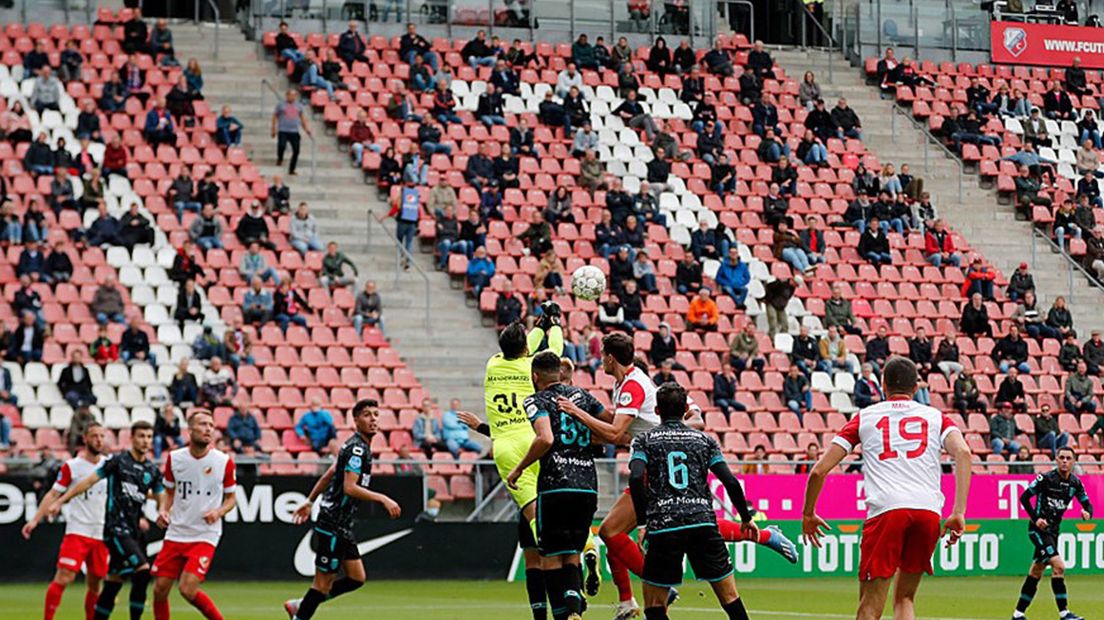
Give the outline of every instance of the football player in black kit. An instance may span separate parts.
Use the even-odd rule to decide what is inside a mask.
[[[629,486],[634,507],[639,521],[647,526],[647,552],[643,569],[645,620],[667,620],[668,590],[682,582],[683,560],[687,556],[697,578],[709,581],[729,620],[748,620],[748,615],[736,587],[730,555],[719,530],[707,477],[710,471],[720,480],[740,514],[742,528],[753,540],[758,532],[740,485],[730,470],[715,439],[698,430],[687,427],[683,420],[688,408],[687,392],[676,383],[666,383],[657,388],[656,408],[661,424],[637,436],[632,443]]]
[[[370,490],[372,455],[370,447],[371,439],[378,429],[378,403],[373,399],[362,399],[355,404],[351,412],[356,432],[343,444],[336,461],[314,486],[307,501],[295,511],[295,523],[304,523],[310,519],[313,502],[321,495],[322,499],[312,538],[312,546],[316,554],[316,571],[312,585],[303,598],[290,600],[284,603],[285,610],[293,620],[309,620],[321,603],[357,589],[364,584],[367,575],[352,531],[359,502],[377,502],[383,505],[392,519],[399,517],[401,512],[400,506],[388,496]],[[343,569],[345,576],[338,580],[338,571]]]
[[[585,390],[561,383],[561,360],[555,352],[546,351],[536,355],[531,362],[532,380],[537,391],[524,400],[523,408],[535,431],[535,436],[526,454],[508,475],[506,483],[513,489],[524,471],[539,460],[540,470],[537,481],[537,503],[536,507],[537,543],[542,559],[552,616],[556,619],[579,620],[583,611],[583,581],[580,558],[586,544],[597,507],[597,477],[590,429],[556,405],[559,398],[565,398],[581,409],[597,416],[604,407]]]
[[[1051,585],[1061,620],[1083,620],[1069,610],[1067,592],[1064,577],[1065,564],[1058,552],[1058,539],[1061,520],[1075,497],[1080,502],[1082,519],[1087,520],[1092,517],[1093,507],[1081,481],[1072,471],[1075,460],[1075,453],[1070,447],[1058,448],[1056,457],[1058,468],[1038,476],[1020,495],[1020,504],[1030,520],[1028,529],[1029,537],[1035,548],[1033,560],[1029,573],[1021,589],[1020,597],[1012,617],[1017,620],[1025,618],[1025,612],[1035,595],[1038,584],[1048,564],[1052,569]],[[1031,501],[1033,497],[1037,498],[1034,507]]]

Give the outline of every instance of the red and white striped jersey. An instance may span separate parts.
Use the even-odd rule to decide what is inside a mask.
[[[656,393],[657,389],[650,377],[635,366],[632,371],[614,388],[613,401],[615,415],[629,415],[635,418],[630,424],[627,432],[630,437],[634,437],[658,425],[661,421],[656,412]]]
[[[219,507],[223,501],[224,494],[234,492],[236,488],[235,465],[230,455],[211,447],[205,455],[199,458],[194,457],[188,447],[170,451],[164,465],[164,486],[175,491],[170,516],[170,523],[164,539],[179,542],[205,542],[217,546],[222,530],[222,519],[209,524],[203,519],[206,513]]]
[[[904,398],[892,398],[861,410],[843,427],[832,441],[849,452],[857,446],[862,446],[865,489],[868,518],[896,509],[919,509],[941,513],[944,501],[941,487],[941,454],[944,440],[952,432],[961,432],[948,417],[938,410]]]
[[[66,506],[66,534],[75,534],[102,541],[104,527],[107,490],[107,479],[101,479],[85,492],[73,498]],[[98,454],[92,462],[80,456],[69,459],[60,468],[53,489],[59,493],[64,493],[69,487],[94,473],[107,457]]]

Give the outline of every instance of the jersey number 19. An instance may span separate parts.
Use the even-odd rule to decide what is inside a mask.
[[[916,416],[901,418],[897,424],[897,433],[902,441],[919,441],[917,447],[905,453],[905,459],[913,459],[925,453],[928,443],[928,422],[925,418]],[[897,458],[899,454],[892,446],[890,430],[891,424],[888,417],[882,417],[875,426],[882,432],[882,451],[878,459],[883,461]],[[919,428],[913,431],[907,427],[911,424],[918,424]]]

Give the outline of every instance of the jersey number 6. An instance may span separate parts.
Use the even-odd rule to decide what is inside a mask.
[[[912,459],[924,454],[928,445],[929,425],[926,419],[918,416],[902,417],[897,423],[897,434],[902,441],[919,441],[917,447],[905,453],[905,459]],[[883,450],[878,459],[883,461],[896,458],[900,455],[892,446],[892,441],[890,431],[891,423],[889,417],[883,417],[877,422],[876,426],[882,433]],[[919,428],[915,431],[909,428],[909,424],[918,424]]]
[[[687,456],[684,452],[678,451],[668,452],[667,462],[669,483],[674,489],[682,490],[688,488],[688,468],[684,461],[686,460]]]

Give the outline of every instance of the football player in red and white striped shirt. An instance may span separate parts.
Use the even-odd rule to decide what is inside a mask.
[[[159,526],[167,528],[162,548],[151,569],[154,578],[154,615],[156,620],[168,620],[170,616],[169,595],[173,582],[178,580],[180,594],[209,620],[224,620],[213,601],[199,588],[210,568],[222,531],[222,519],[235,505],[236,478],[234,462],[229,455],[212,447],[215,439],[215,424],[213,414],[206,409],[197,409],[188,417],[189,445],[169,452],[164,465],[164,482],[167,492],[167,506],[158,519]]]
[[[66,531],[58,554],[56,574],[47,589],[43,618],[52,620],[67,585],[72,583],[83,564],[86,572],[85,617],[92,620],[101,584],[108,571],[108,550],[103,541],[104,520],[107,485],[106,480],[101,480],[84,493],[71,501],[66,516]],[[93,422],[86,429],[83,435],[84,446],[75,457],[66,461],[60,468],[56,482],[43,498],[34,517],[23,526],[22,534],[27,540],[46,514],[48,507],[73,484],[94,473],[103,461],[104,429],[99,423]]]
[[[861,446],[868,518],[863,524],[860,551],[860,597],[857,620],[876,620],[881,616],[894,575],[898,575],[894,592],[894,619],[911,620],[915,617],[914,600],[923,573],[932,574],[931,558],[941,536],[940,517],[945,502],[941,489],[941,453],[945,449],[955,460],[956,491],[953,512],[943,524],[942,534],[949,534],[947,545],[955,544],[965,529],[965,514],[971,474],[971,455],[960,429],[942,412],[913,401],[919,378],[915,364],[904,357],[893,357],[885,363],[882,382],[888,398],[858,412],[841,430],[808,477],[803,516],[803,539],[820,548],[820,537],[829,526],[814,510],[826,477],[854,448]]]

